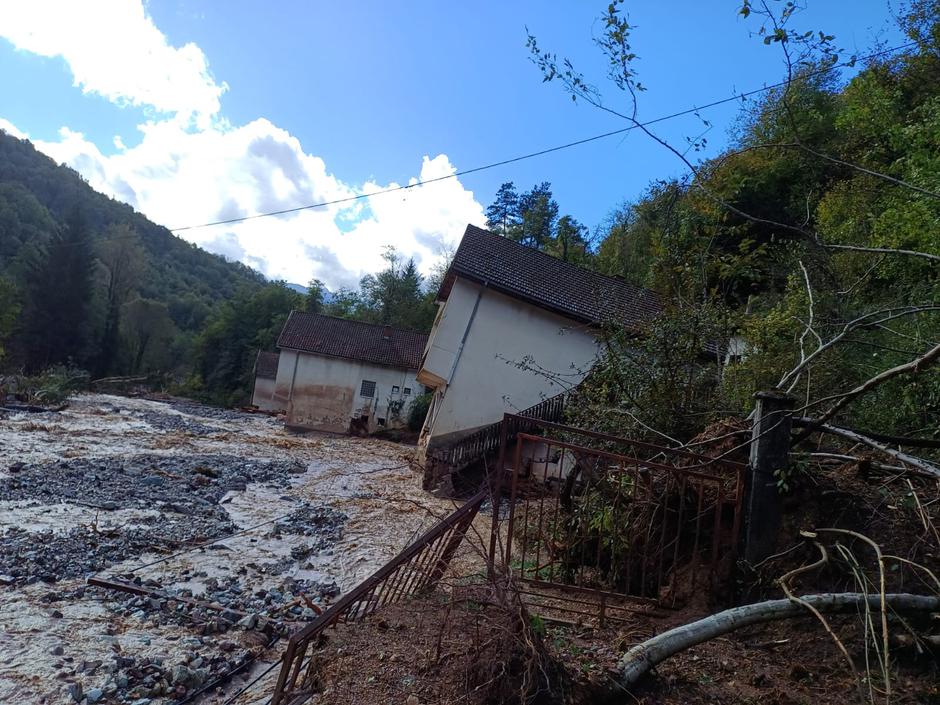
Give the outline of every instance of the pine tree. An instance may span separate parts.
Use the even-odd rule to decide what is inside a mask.
[[[71,212],[64,228],[60,228],[50,242],[45,255],[30,274],[28,302],[29,308],[25,316],[26,366],[29,371],[38,371],[50,365],[69,362],[82,365],[87,359],[88,315],[92,289],[93,254],[87,224],[81,212],[76,209]]]
[[[513,182],[506,182],[501,185],[492,204],[487,208],[486,213],[487,218],[486,225],[489,230],[507,237],[518,229],[521,221],[519,209],[519,196],[516,191]]]
[[[553,238],[559,209],[557,202],[552,198],[551,183],[543,182],[533,187],[532,190],[521,195],[518,200],[521,219],[521,229],[517,237],[513,238],[524,244],[543,251]]]
[[[587,263],[590,258],[589,245],[586,237],[588,228],[569,215],[565,215],[558,219],[554,238],[546,249],[549,253],[563,261],[583,265]]]

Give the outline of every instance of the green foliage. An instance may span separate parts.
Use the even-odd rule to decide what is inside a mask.
[[[825,32],[796,30],[797,4],[742,4],[741,15],[758,25],[755,33],[769,46],[788,50],[794,81],[747,105],[732,132],[734,143],[718,157],[690,164],[690,175],[681,181],[655,184],[639,201],[614,212],[603,230],[594,265],[602,271],[657,290],[667,304],[665,315],[637,340],[624,331],[611,331],[602,361],[582,389],[581,405],[572,412],[581,423],[624,433],[656,436],[651,427],[683,441],[700,430],[717,413],[747,413],[755,392],[781,382],[804,402],[806,414],[822,413],[836,396],[895,366],[917,358],[940,337],[940,267],[924,257],[830,249],[828,244],[940,253],[940,1],[915,0],[898,12],[904,31],[920,43],[914,49],[872,60],[847,83],[840,83],[838,73],[824,70],[840,60],[835,38]],[[940,371],[925,368],[880,385],[846,406],[835,420],[846,425],[890,433],[936,433],[940,407]],[[609,64],[609,77],[634,107],[640,92],[631,37],[635,32],[617,1],[602,16],[603,30],[596,42]],[[606,105],[594,83],[530,39],[530,50],[546,81],[559,81],[573,98],[597,106]],[[730,364],[692,362],[693,350],[720,352],[731,339],[744,340],[744,355]],[[905,311],[885,325],[860,325],[818,354],[817,350],[857,318],[888,308]],[[811,360],[798,374],[789,374],[804,356]]]
[[[20,313],[20,305],[18,302],[16,289],[12,281],[4,277],[0,277],[0,361],[1,363],[5,355],[5,349],[4,345],[14,329]]]
[[[385,269],[374,275],[370,274],[362,278],[359,291],[344,288],[335,293],[331,301],[323,307],[322,312],[329,315],[372,323],[387,324],[397,328],[425,331],[430,329],[436,313],[434,301],[437,285],[427,286],[413,259],[405,260],[390,246],[383,255],[386,265]]]
[[[246,404],[250,393],[254,361],[257,351],[272,348],[291,310],[302,308],[303,298],[283,282],[276,282],[257,290],[251,289],[240,291],[232,301],[225,304],[211,317],[196,343],[195,368],[200,381],[202,394],[210,401],[224,405]]]
[[[315,278],[310,281],[304,303],[304,310],[311,313],[322,313],[324,309],[324,300],[326,289],[326,285],[320,280]]]
[[[90,377],[86,371],[76,368],[63,365],[56,365],[34,375],[21,375],[10,378],[0,392],[13,393],[17,400],[24,403],[52,407],[58,406],[68,401],[69,397],[80,391],[87,390]]]
[[[30,143],[0,132],[0,278],[11,283],[17,294],[12,305],[0,293],[0,317],[6,321],[13,310],[21,309],[16,329],[6,335],[4,366],[13,369],[25,367],[34,372],[56,362],[71,360],[94,369],[97,375],[128,372],[136,355],[123,347],[126,340],[121,319],[125,303],[136,297],[165,305],[174,324],[174,339],[165,347],[174,353],[166,356],[144,355],[141,366],[169,364],[180,375],[192,364],[190,341],[220,304],[242,288],[254,290],[264,285],[264,277],[246,267],[208,253],[152,223],[131,208],[94,191],[73,169],[59,165],[35,150]],[[81,215],[80,233],[73,227],[78,223],[71,214]]]
[[[646,327],[639,336],[618,327],[611,327],[606,331],[600,359],[579,388],[569,413],[570,419],[577,426],[643,438],[662,444],[664,438],[687,440],[718,413],[714,403],[720,384],[719,352],[713,349],[716,341],[727,339],[730,326],[727,311],[720,307],[705,303],[695,308],[673,308]]]
[[[409,429],[414,432],[418,432],[422,428],[430,407],[433,397],[433,393],[427,393],[416,396],[409,408],[408,425]]]
[[[131,374],[137,374],[145,370],[162,369],[169,369],[173,367],[172,353],[174,340],[180,341],[179,332],[172,320],[167,306],[161,302],[137,297],[122,306],[120,326],[120,334],[124,358],[123,369]]]
[[[550,182],[537,183],[529,192],[518,193],[512,181],[501,185],[492,203],[486,210],[488,229],[523,244],[546,252],[562,260],[586,266],[591,265],[593,257],[588,236],[588,229],[570,215],[559,216],[559,207],[553,196]]]
[[[83,214],[76,210],[71,213],[65,226],[54,233],[43,255],[29,272],[25,288],[26,302],[24,307],[22,344],[27,370],[34,372],[52,365],[70,362],[82,363],[88,359],[89,315],[93,284],[92,279],[94,258],[87,222]]]
[[[546,624],[543,618],[536,614],[530,614],[529,619],[529,626],[533,634],[535,634],[540,639],[545,637],[546,633]]]

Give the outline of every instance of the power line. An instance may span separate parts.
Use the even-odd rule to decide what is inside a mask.
[[[679,111],[644,122],[571,142],[484,165],[413,183],[350,196],[333,200],[251,215],[169,229],[174,233],[214,226],[238,223],[266,217],[274,217],[319,208],[348,203],[381,195],[403,191],[500,167],[578,146],[687,115],[695,114],[700,111],[786,86],[796,80],[791,78],[768,86],[739,93],[698,106]],[[827,67],[799,76],[800,80],[824,74],[839,68],[852,67],[858,62],[870,60],[916,46],[916,41],[905,44]]]

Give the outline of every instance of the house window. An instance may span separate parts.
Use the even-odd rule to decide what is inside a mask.
[[[399,394],[400,392],[400,387],[396,385],[392,387],[392,394]]]
[[[372,381],[363,380],[361,385],[360,396],[365,397],[371,398],[375,396],[376,382]]]
[[[411,394],[411,388],[407,387],[405,387],[404,390],[404,395],[407,396]]]

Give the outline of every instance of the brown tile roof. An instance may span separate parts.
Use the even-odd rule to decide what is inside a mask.
[[[418,369],[428,336],[422,333],[392,328],[379,324],[372,324],[293,310],[284,326],[277,341],[278,347],[291,349],[313,354],[337,357],[404,369]]]
[[[255,367],[255,373],[257,377],[272,379],[276,379],[278,366],[279,356],[279,352],[271,352],[259,351],[257,357]]]
[[[634,328],[656,316],[663,310],[658,295],[651,291],[628,283],[621,279],[608,276],[559,260],[549,255],[472,225],[468,225],[438,296],[440,300],[447,299],[455,276],[461,276],[537,306],[586,323],[618,322]]]

